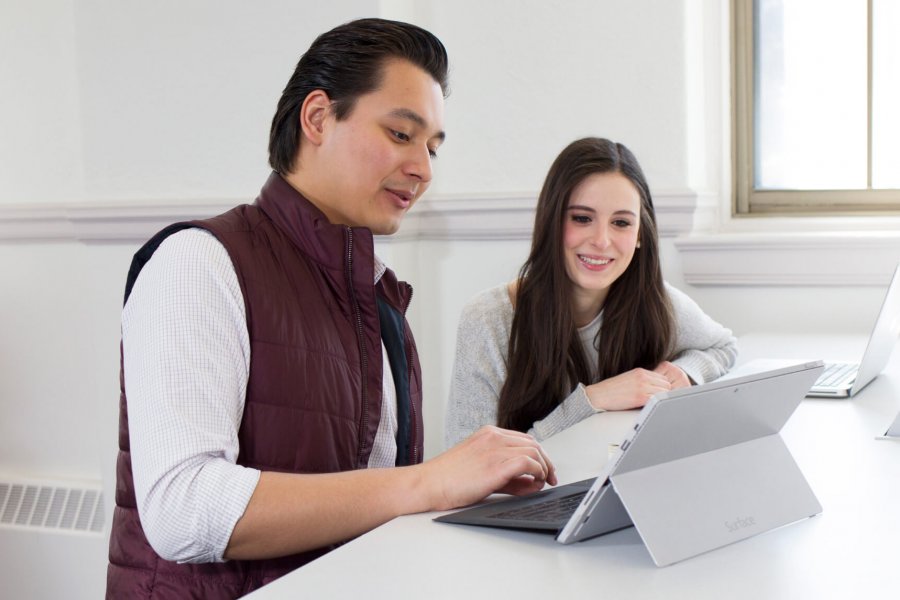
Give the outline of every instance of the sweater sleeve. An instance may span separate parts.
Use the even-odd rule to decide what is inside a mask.
[[[584,419],[598,412],[605,412],[601,409],[594,409],[590,402],[583,384],[579,383],[573,392],[548,415],[543,419],[535,422],[529,433],[540,442],[574,425]]]
[[[507,374],[507,360],[509,336],[512,314],[504,285],[481,293],[470,301],[463,309],[457,329],[457,343],[449,397],[445,418],[445,444],[447,448],[454,446],[482,426],[497,423],[497,408],[499,395]]]
[[[737,355],[737,341],[731,330],[727,329],[707,315],[694,300],[679,290],[667,284],[667,290],[671,300],[676,327],[676,336],[673,363],[682,369],[695,384],[707,383],[722,376],[734,365]]]
[[[497,424],[499,395],[507,375],[508,346],[513,312],[507,294],[506,285],[480,293],[464,307],[458,327],[456,352],[445,421],[445,443],[448,448],[458,443],[483,426]],[[595,412],[589,402],[583,385],[579,384],[571,394],[545,418],[534,423],[528,432],[540,441],[571,426]]]

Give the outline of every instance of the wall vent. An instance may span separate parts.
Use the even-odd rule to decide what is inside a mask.
[[[74,488],[70,483],[48,482],[41,483],[0,480],[0,528],[27,529],[39,529],[57,532],[86,533],[102,533],[104,524],[104,514],[103,499],[100,485],[81,485]]]

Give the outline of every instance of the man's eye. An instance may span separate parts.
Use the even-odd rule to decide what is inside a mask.
[[[391,130],[392,135],[397,139],[400,141],[402,141],[406,142],[410,140],[410,136],[402,132],[394,130]]]

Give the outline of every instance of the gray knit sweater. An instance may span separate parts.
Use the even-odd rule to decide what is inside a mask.
[[[479,293],[463,309],[457,333],[457,348],[445,423],[445,442],[448,447],[454,445],[485,424],[496,424],[499,394],[507,375],[508,346],[513,316],[513,309],[506,288],[504,284]],[[666,284],[676,323],[674,362],[694,383],[706,383],[723,375],[734,363],[737,353],[736,340],[731,331],[712,319],[686,294]],[[545,418],[534,423],[529,433],[539,440],[543,440],[597,412],[590,404],[582,381],[564,401]],[[594,321],[578,330],[589,361],[596,365],[598,352],[593,341],[602,324],[602,311]]]

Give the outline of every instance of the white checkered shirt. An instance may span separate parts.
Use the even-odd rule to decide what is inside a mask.
[[[237,436],[243,412],[250,364],[250,349],[243,298],[232,262],[223,245],[210,233],[201,229],[187,229],[168,237],[141,271],[121,316],[133,478],[141,523],[152,546],[164,558],[181,562],[221,562],[236,521],[242,516],[259,480],[259,470],[236,465],[239,448]],[[396,457],[397,401],[389,362],[385,354],[382,413],[368,467],[393,467]],[[375,282],[384,274],[385,267],[376,256]]]

